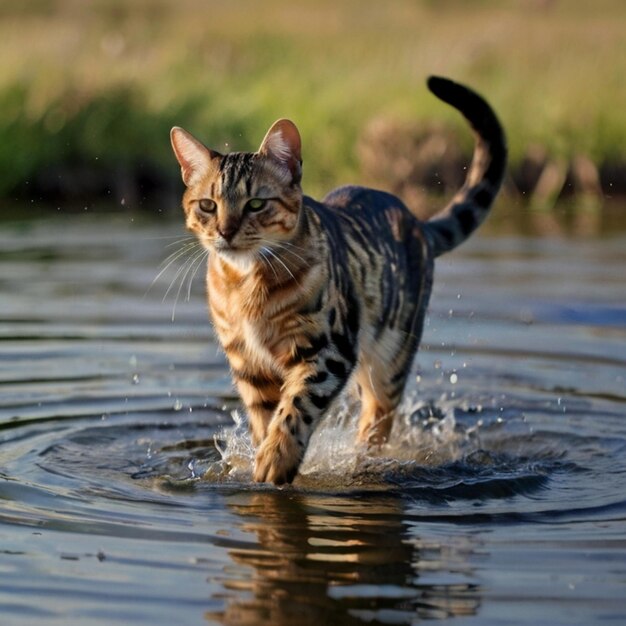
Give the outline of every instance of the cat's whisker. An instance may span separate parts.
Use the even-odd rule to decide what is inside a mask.
[[[162,262],[161,265],[167,264],[170,260],[175,259],[182,255],[186,252],[198,247],[202,244],[196,240],[186,243],[166,257]]]
[[[201,261],[204,255],[202,252],[197,252],[190,260],[183,276],[182,276],[177,294],[176,301],[178,301],[178,298],[186,282],[187,285],[186,290],[186,294],[184,298],[184,302],[189,302],[191,298],[191,291],[193,279],[201,265]]]
[[[186,268],[181,278],[174,303],[172,313],[172,321],[174,321],[178,302],[187,277],[195,266],[197,260],[203,257],[204,252],[195,254],[195,256],[190,259],[186,265]],[[191,288],[191,284],[189,284],[188,291],[189,293]]]
[[[195,245],[190,243],[191,244],[187,244],[167,257],[162,263],[163,266],[153,281],[150,287],[151,288],[154,284],[175,262],[189,254],[193,254],[198,247],[199,247],[197,243]]]
[[[197,253],[192,257],[186,261],[170,286],[173,286],[176,281],[178,276],[182,273],[174,302],[172,313],[172,321],[175,321],[176,308],[187,277],[198,259],[204,255],[205,251]]]
[[[269,248],[265,248],[265,250],[283,266],[287,272],[293,279],[300,288],[301,286],[299,282],[291,270],[280,257],[280,256],[273,251]]]
[[[270,259],[266,258],[263,252],[268,252],[266,248],[264,247],[259,249],[260,256],[262,261],[270,267],[273,272],[275,276],[277,281],[279,280],[278,275],[275,269],[270,260]]]
[[[274,243],[273,245],[277,246],[278,248],[282,250],[286,253],[290,254],[295,258],[301,261],[305,264],[309,262],[301,256],[289,249],[284,247],[281,243]]]
[[[164,295],[162,301],[165,301],[173,287],[176,283],[178,278],[183,274],[191,261],[195,258],[195,253],[191,253],[194,255],[186,259],[183,264],[179,267],[171,281],[169,286]]]
[[[155,284],[159,279],[171,266],[174,263],[179,259],[189,253],[192,253],[194,249],[201,245],[197,242],[191,242],[186,244],[180,249],[169,255],[161,264],[161,265],[165,264],[152,281],[143,296],[145,298]]]
[[[297,250],[304,251],[302,252],[306,251],[306,248],[302,246],[298,246],[289,241],[279,241],[281,242],[277,242],[284,246],[288,246]]]
[[[188,282],[188,286],[187,295],[186,301],[189,302],[191,298],[191,290],[193,282],[198,271],[202,266],[204,260],[209,256],[209,251],[205,250],[203,254],[195,257],[197,260],[196,266],[192,273],[190,278]]]
[[[193,239],[193,235],[187,235],[183,236],[179,233],[175,235],[170,235],[148,236],[140,237],[140,239],[144,241],[148,241],[167,240],[176,239],[180,241],[189,240]],[[170,243],[165,245],[171,245]]]
[[[192,236],[185,236],[187,237],[179,238],[173,242],[171,242],[165,245],[165,247],[171,247],[179,244],[183,244],[186,242],[188,243],[197,242],[196,238]]]

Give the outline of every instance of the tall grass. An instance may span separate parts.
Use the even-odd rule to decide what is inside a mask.
[[[555,156],[589,155],[596,163],[625,159],[626,133],[626,4],[621,0],[516,0],[464,2],[460,0],[367,2],[352,0],[310,0],[296,3],[285,0],[132,0],[34,0],[22,3],[0,0],[0,195],[4,195],[48,165],[81,161],[104,164],[150,162],[176,173],[166,134],[170,125],[179,123],[217,149],[255,149],[267,128],[277,117],[292,117],[303,134],[306,188],[317,192],[360,177],[354,145],[369,119],[382,114],[401,119],[444,119],[461,128],[463,122],[425,90],[424,79],[430,73],[444,74],[474,86],[492,101],[508,131],[513,164],[520,161],[531,145],[538,144]]]

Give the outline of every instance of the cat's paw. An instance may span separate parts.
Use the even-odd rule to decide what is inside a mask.
[[[359,420],[359,428],[357,436],[357,444],[364,444],[370,450],[380,450],[381,447],[388,442],[390,433],[393,423],[393,415],[391,412],[387,413],[378,412],[374,415],[366,414],[362,414]]]
[[[302,458],[302,450],[293,436],[279,430],[270,432],[259,448],[256,456],[254,478],[255,482],[269,482],[279,485],[292,482],[297,474]]]

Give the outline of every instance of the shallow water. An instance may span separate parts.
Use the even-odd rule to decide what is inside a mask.
[[[200,268],[187,292],[195,268],[180,257],[153,283],[162,260],[183,245],[178,224],[138,223],[129,218],[77,216],[0,225],[0,624],[35,624],[415,624],[423,618],[470,624],[585,624],[626,621],[626,236],[581,240],[480,236],[438,263],[431,309],[403,412],[388,447],[374,458],[353,449],[354,407],[341,403],[317,433],[295,486],[279,490],[250,483],[252,453],[222,355],[214,344],[205,311]]]

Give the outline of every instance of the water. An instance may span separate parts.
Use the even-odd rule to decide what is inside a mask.
[[[182,245],[179,225],[132,221],[127,217],[75,216],[0,225],[0,623],[4,625],[59,624],[415,624],[424,619],[473,624],[626,624],[626,237],[559,239],[481,236],[438,263],[430,316],[403,411],[388,448],[374,458],[353,449],[354,407],[341,404],[316,435],[295,486],[279,490],[250,483],[252,450],[239,415],[224,359],[214,343],[206,317],[200,269],[195,276],[187,303],[188,281],[178,291],[182,274],[162,300],[184,259],[174,262],[150,288],[163,259]]]

